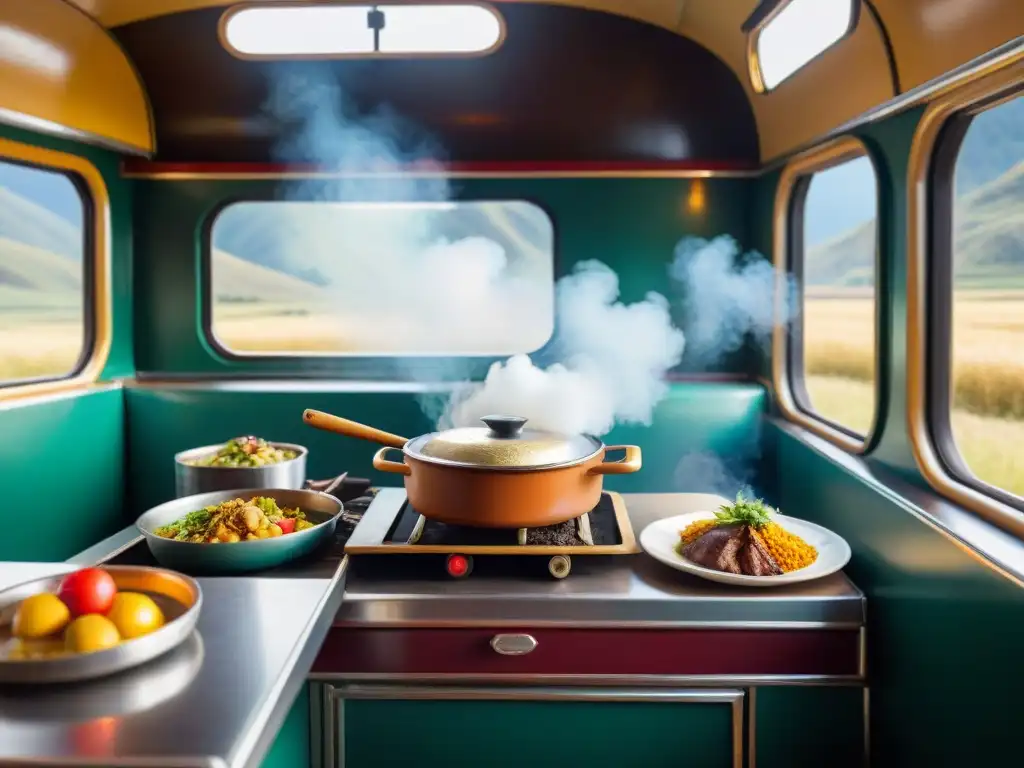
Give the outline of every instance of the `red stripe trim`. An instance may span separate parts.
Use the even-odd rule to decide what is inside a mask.
[[[530,161],[526,162],[433,163],[425,162],[357,169],[358,172],[379,172],[383,173],[428,171],[458,173],[571,173],[634,172],[749,173],[758,171],[758,166],[745,163],[725,161],[642,162],[630,161],[589,162]],[[244,174],[273,174],[329,172],[342,170],[314,164],[294,164],[259,162],[162,162],[130,158],[123,161],[121,170],[126,174],[150,175],[159,174]]]
[[[505,628],[419,629],[358,628],[335,626],[329,633],[312,668],[317,673],[491,674],[746,675],[794,676],[799,675],[852,676],[859,674],[859,634],[857,630],[726,630]],[[499,656],[490,646],[491,637],[500,632],[527,632],[537,639],[537,649],[525,656]]]

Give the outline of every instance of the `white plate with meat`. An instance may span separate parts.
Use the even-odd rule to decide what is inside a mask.
[[[650,556],[671,567],[715,582],[755,587],[772,587],[818,579],[841,570],[851,558],[851,549],[844,539],[824,527],[792,517],[776,514],[772,509],[771,522],[802,539],[817,551],[817,557],[808,565],[786,572],[765,546],[763,535],[751,536],[748,526],[735,522],[723,523],[708,530],[710,537],[700,536],[689,544],[698,546],[692,549],[682,543],[681,533],[696,521],[717,519],[714,511],[694,512],[660,520],[650,524],[641,532],[639,540],[642,547]],[[718,512],[719,517],[733,505],[728,505]],[[749,575],[743,570],[757,572],[765,575]],[[701,564],[690,557],[715,566]]]

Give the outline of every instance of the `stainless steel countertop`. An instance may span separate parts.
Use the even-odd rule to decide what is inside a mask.
[[[302,686],[342,598],[346,562],[340,562],[330,578],[199,578],[204,603],[195,634],[181,648],[145,667],[103,680],[50,690],[0,687],[0,765],[64,766],[73,765],[239,768],[259,765]],[[73,563],[0,563],[0,578],[6,586],[40,576],[75,569],[84,559],[76,557]],[[105,549],[93,548],[84,562],[103,560],[113,544],[130,542],[133,537],[128,529],[107,541]]]
[[[748,627],[859,627],[865,623],[864,596],[842,572],[813,582],[778,588],[747,589],[708,581],[674,570],[642,554],[604,557],[573,556],[571,574],[563,580],[553,580],[540,563],[533,574],[523,575],[524,558],[491,557],[488,572],[478,563],[471,577],[457,581],[446,576],[437,555],[350,555],[350,573],[337,621],[368,626],[461,626],[511,624],[535,626]],[[704,509],[713,509],[727,500],[710,494],[622,494],[637,538],[645,526],[654,520]],[[381,489],[374,504],[399,505],[405,496],[402,489]]]
[[[665,567],[643,554],[613,557],[574,557],[571,576],[559,582],[544,575],[524,576],[510,560],[494,562],[509,571],[490,575],[481,568],[468,579],[456,582],[436,569],[423,578],[407,574],[417,556],[342,559],[339,541],[313,561],[257,577],[199,578],[205,601],[195,634],[182,647],[145,667],[103,680],[55,690],[0,688],[0,765],[51,766],[84,765],[180,768],[246,768],[260,764],[309,671],[333,619],[379,626],[429,626],[513,623],[583,626],[862,626],[864,619],[864,597],[843,574],[807,584],[772,590],[745,590],[713,584]],[[133,525],[63,563],[0,563],[0,587],[131,554],[139,539]],[[636,535],[652,520],[718,505],[724,500],[716,496],[683,494],[628,494],[624,497]],[[403,489],[382,489],[382,500],[392,504]]]

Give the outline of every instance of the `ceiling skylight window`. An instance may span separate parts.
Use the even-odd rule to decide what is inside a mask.
[[[229,10],[222,19],[222,38],[226,47],[237,55],[248,58],[310,58],[407,56],[411,55],[460,56],[487,53],[497,47],[503,36],[503,21],[495,12],[484,6],[468,4],[380,5],[367,4],[358,6],[314,5],[287,7],[242,6]]]
[[[770,14],[766,21],[754,30],[751,61],[751,76],[756,89],[762,92],[771,90],[851,32],[856,24],[856,0],[784,0],[779,10]]]

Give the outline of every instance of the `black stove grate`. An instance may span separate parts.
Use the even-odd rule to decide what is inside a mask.
[[[434,545],[458,547],[479,546],[520,546],[519,529],[476,528],[465,526],[450,525],[432,520],[425,520],[415,545]],[[613,500],[609,493],[603,493],[598,504],[588,515],[592,545],[620,545],[622,540]],[[581,538],[577,521],[571,520],[558,524],[539,528],[527,529],[525,546],[586,546],[587,542]],[[402,507],[385,539],[384,544],[408,545],[420,521],[420,515],[407,501]]]

